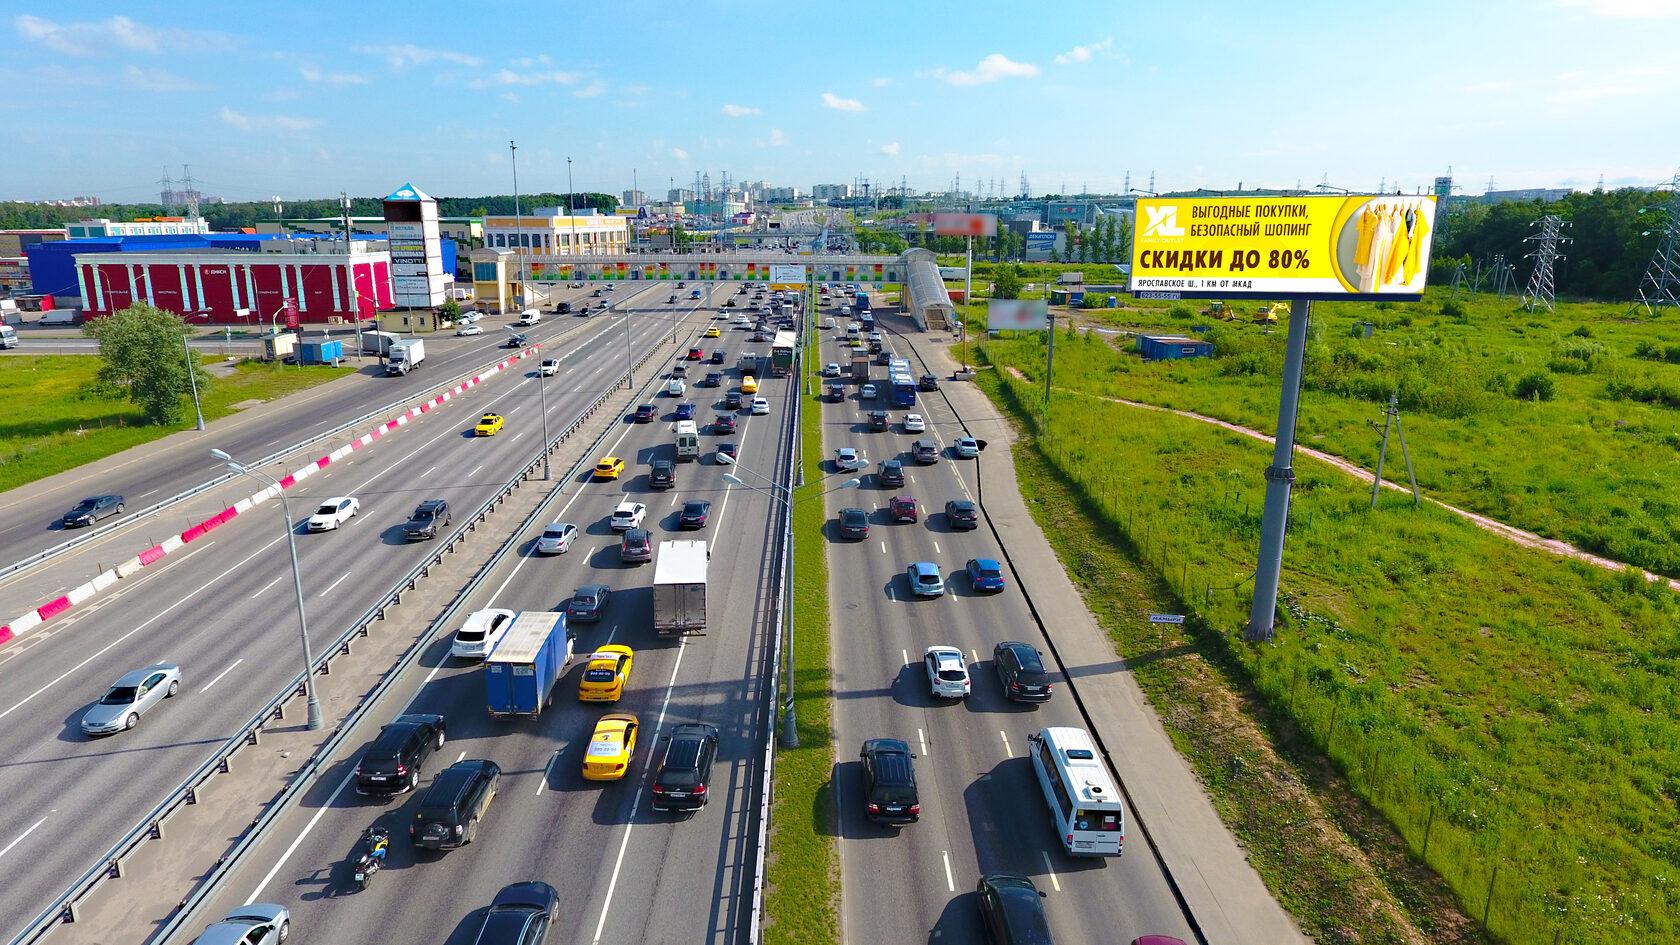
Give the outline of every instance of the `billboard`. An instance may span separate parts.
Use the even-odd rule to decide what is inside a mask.
[[[771,264],[769,268],[769,280],[771,289],[794,290],[804,289],[806,281],[806,267],[802,265],[781,265]]]
[[[996,231],[996,216],[991,214],[937,213],[933,215],[933,228],[936,235],[972,236],[976,237],[993,235]]]
[[[1027,331],[1048,329],[1048,304],[1046,299],[990,299],[987,304],[987,330],[1022,330]]]
[[[1184,298],[1222,298],[1241,296],[1268,298],[1416,300],[1423,297],[1438,201],[1432,196],[1330,195],[1287,197],[1140,199],[1132,259],[1132,290],[1172,293]]]
[[[393,304],[406,307],[435,307],[443,303],[445,275],[441,246],[441,237],[436,201],[408,183],[382,201],[392,264]]]

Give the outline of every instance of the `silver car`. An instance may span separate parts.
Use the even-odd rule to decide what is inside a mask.
[[[289,937],[289,911],[282,905],[263,903],[253,903],[235,907],[219,922],[210,926],[194,941],[193,945],[278,945]]]
[[[552,523],[545,527],[535,546],[538,554],[560,554],[569,551],[578,533],[577,527],[571,523]]]
[[[135,727],[142,715],[163,700],[176,694],[181,683],[181,671],[178,665],[160,664],[128,673],[116,681],[101,700],[85,713],[81,722],[81,729],[88,735],[110,734]]]

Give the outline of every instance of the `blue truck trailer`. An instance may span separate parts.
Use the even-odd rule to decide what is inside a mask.
[[[565,670],[572,656],[576,637],[567,627],[565,614],[561,612],[520,612],[484,663],[489,713],[494,718],[520,716],[536,718],[551,701],[552,687]]]

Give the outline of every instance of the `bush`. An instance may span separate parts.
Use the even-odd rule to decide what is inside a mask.
[[[1550,374],[1539,371],[1532,371],[1519,378],[1512,392],[1517,398],[1526,400],[1551,401],[1555,395],[1555,380]]]
[[[1455,299],[1447,299],[1440,307],[1439,314],[1444,317],[1462,321],[1467,317],[1468,313],[1464,305]]]
[[[1171,306],[1168,310],[1169,317],[1176,319],[1190,319],[1195,317],[1196,313],[1194,309],[1190,306],[1182,303],[1178,303]]]

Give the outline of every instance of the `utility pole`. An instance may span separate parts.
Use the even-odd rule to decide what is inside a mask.
[[[1268,642],[1275,636],[1274,619],[1291,490],[1295,478],[1292,463],[1307,331],[1311,301],[1297,297],[1292,302],[1272,465],[1264,472],[1267,482],[1253,597],[1249,621],[1243,638],[1249,642]]]
[[[567,158],[568,176],[568,216],[575,215],[575,193],[573,193],[572,172],[572,159],[569,155]]]
[[[359,295],[354,286],[354,269],[350,268],[352,288],[351,295],[355,333],[356,356],[359,362],[362,355],[361,318],[359,307]],[[347,267],[350,258],[353,233],[350,218],[350,201],[346,191],[341,191],[341,205],[345,237],[345,248],[347,260]]]

